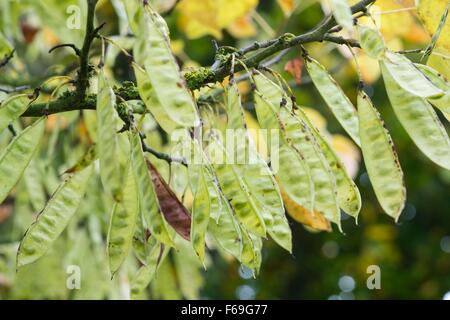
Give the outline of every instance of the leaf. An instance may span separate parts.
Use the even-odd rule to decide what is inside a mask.
[[[280,105],[282,102],[283,98],[285,98],[285,94],[281,88],[271,80],[265,76],[259,71],[255,70],[253,77],[258,91],[263,98],[270,104],[271,108],[274,112],[278,112]],[[259,121],[259,116],[258,119]]]
[[[139,136],[135,133],[130,133],[129,136],[132,156],[131,160],[132,166],[138,189],[139,205],[141,211],[147,228],[149,228],[151,235],[157,239],[160,242],[169,246],[173,246],[173,242],[167,228],[167,224],[161,212],[152,178],[146,164]]]
[[[29,195],[30,202],[35,212],[40,212],[45,205],[47,198],[44,188],[41,173],[35,161],[31,161],[24,173],[24,179],[26,188]]]
[[[346,31],[351,31],[353,27],[353,18],[349,3],[345,0],[330,0],[330,4],[333,15],[340,26],[341,25]]]
[[[416,64],[415,66],[418,67],[421,72],[437,87],[444,91],[444,95],[440,97],[436,98],[432,98],[426,99],[433,105],[438,108],[444,113],[450,113],[450,83],[440,74],[434,69],[429,66],[420,64]]]
[[[235,141],[234,150],[235,154],[233,158],[237,160],[236,168],[240,171],[244,181],[258,208],[263,218],[269,234],[278,244],[290,252],[292,245],[291,232],[287,221],[284,214],[284,209],[280,194],[272,173],[265,162],[257,153],[256,149],[247,132],[239,93],[235,83],[228,86],[227,103],[228,124],[227,127],[227,144],[230,136]],[[242,155],[244,155],[244,162],[239,161]]]
[[[111,275],[113,276],[121,266],[127,256],[133,241],[133,236],[136,228],[137,220],[139,213],[139,201],[137,187],[131,165],[127,171],[126,179],[124,183],[122,202],[114,204],[111,216],[107,240],[107,250]]]
[[[151,174],[152,180],[156,193],[160,207],[166,221],[174,228],[177,233],[187,240],[190,240],[191,226],[191,218],[188,211],[180,201],[168,185],[161,176],[155,167],[147,160],[147,166]]]
[[[390,102],[395,113],[400,122],[418,148],[432,161],[444,168],[450,169],[450,140],[446,131],[436,114],[431,105],[424,99],[411,94],[401,88],[388,71],[383,61],[381,68],[386,88]]]
[[[137,86],[140,96],[144,102],[146,107],[150,112],[154,118],[164,131],[171,133],[177,129],[178,125],[169,117],[167,112],[162,106],[159,101],[156,97],[153,87],[149,79],[146,71],[141,69],[140,67],[133,63],[133,67],[134,73],[136,78]]]
[[[3,34],[4,33],[0,32],[0,59],[2,59],[6,56],[10,54],[13,49],[12,45],[10,43]]]
[[[20,117],[20,115],[26,111],[30,104],[30,100],[28,94],[20,94],[10,97],[3,101],[0,105],[0,133],[11,123]]]
[[[123,177],[117,161],[118,146],[117,135],[117,124],[118,116],[115,107],[116,97],[112,89],[107,82],[102,68],[98,76],[98,85],[97,104],[96,108],[97,112],[97,128],[98,150],[100,166],[100,174],[103,186],[112,196],[116,201],[120,201],[122,194],[122,183]]]
[[[402,55],[393,52],[387,51],[385,57],[382,61],[382,67],[384,70],[383,74],[389,74],[401,88],[413,95],[424,98],[438,97],[443,94],[442,90],[433,85],[414,65],[411,61]]]
[[[138,47],[133,51],[140,52],[136,57],[137,63],[144,67],[147,72],[147,76],[150,81],[153,88],[153,92],[168,115],[177,125],[184,127],[193,127],[198,125],[199,121],[194,101],[186,87],[184,79],[181,75],[179,67],[171,51],[168,37],[160,26],[163,20],[156,12],[150,11],[147,6],[145,9],[141,9],[140,30],[136,44],[145,47],[141,48]]]
[[[179,288],[183,295],[187,299],[200,299],[200,292],[203,286],[205,281],[194,253],[188,243],[179,241],[181,242],[177,244],[178,251],[174,255],[174,265],[176,269],[177,279],[179,284]]]
[[[240,175],[240,171],[232,164],[226,164],[226,154],[225,150],[219,141],[215,139],[210,142],[208,146],[208,156],[213,166],[223,192],[233,208],[239,221],[250,231],[261,236],[265,236],[266,232],[266,226],[253,198],[250,194],[248,188],[245,184]]]
[[[318,91],[341,125],[359,147],[360,143],[358,133],[358,122],[356,110],[346,95],[336,82],[322,65],[317,61],[309,57],[305,60],[306,68],[310,76]]]
[[[315,138],[305,122],[292,114],[285,108],[280,108],[279,117],[282,133],[284,138],[288,144],[305,159],[308,165],[314,185],[314,209],[324,214],[327,219],[335,223],[340,227],[340,212],[336,198],[337,194],[336,182],[327,161],[324,156]]]
[[[305,159],[294,149],[286,143],[281,143],[279,150],[279,168],[276,174],[277,179],[279,183],[280,189],[284,189],[284,191],[290,198],[310,211],[312,211],[314,206],[314,186],[309,167]]]
[[[209,192],[205,177],[203,170],[199,170],[198,183],[194,197],[192,212],[192,225],[191,234],[192,244],[195,251],[201,262],[204,264],[205,254],[205,241],[206,231],[208,226],[210,214],[210,199],[208,193]]]
[[[386,48],[382,37],[379,31],[365,26],[358,25],[357,29],[358,31],[360,43],[362,48],[367,55],[372,58],[377,59],[381,59],[386,52]]]
[[[281,193],[283,198],[284,204],[289,215],[296,221],[302,224],[317,230],[326,231],[332,231],[330,223],[320,212],[308,210],[299,204],[291,198],[289,196],[281,187]]]
[[[406,196],[406,190],[404,185],[403,174],[401,167],[394,149],[392,140],[388,132],[384,127],[378,111],[373,106],[368,96],[363,92],[359,90],[358,97],[358,113],[360,124],[361,147],[366,168],[377,198],[384,211],[397,221],[404,207]]]
[[[344,165],[328,142],[312,124],[307,116],[301,109],[297,108],[295,111],[296,116],[306,123],[308,127],[318,143],[322,152],[323,153],[336,180],[337,192],[338,200],[340,208],[350,215],[357,219],[361,206],[361,197],[357,187],[348,173]]]
[[[426,29],[430,35],[434,35],[437,31],[443,15],[448,5],[448,0],[419,0],[417,8],[417,12],[419,17],[422,21]],[[448,51],[450,51],[450,21],[448,17],[440,32],[439,37],[436,42],[436,46],[439,48],[443,48]]]
[[[242,239],[241,230],[238,223],[234,217],[233,211],[230,205],[227,200],[222,197],[220,200],[222,203],[223,212],[220,216],[218,221],[211,219],[210,220],[208,228],[211,233],[220,246],[227,252],[233,256],[240,261],[241,257],[242,247]]]
[[[21,177],[36,152],[44,133],[45,123],[43,119],[40,119],[24,130],[16,137],[14,139],[3,152],[0,156],[0,203],[2,203]]]
[[[303,60],[296,58],[291,60],[290,60],[285,64],[284,69],[286,71],[290,73],[294,78],[296,85],[300,85],[301,83]]]
[[[21,242],[17,255],[17,268],[31,263],[43,256],[68,225],[70,220],[77,210],[86,191],[88,181],[91,176],[92,171],[92,167],[90,166],[70,176],[60,185],[36,220],[27,231]]]
[[[138,271],[133,278],[131,282],[131,287],[130,291],[131,299],[135,300],[141,298],[144,291],[148,286],[153,279],[162,261],[167,255],[167,248],[162,244],[153,239],[150,244],[151,250],[146,258],[145,265],[141,266]]]

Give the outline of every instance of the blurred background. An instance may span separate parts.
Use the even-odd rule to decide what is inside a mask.
[[[343,216],[343,235],[336,230],[318,233],[289,217],[294,239],[293,254],[289,255],[271,241],[265,241],[261,271],[255,279],[250,270],[240,267],[237,262],[211,246],[206,272],[197,267],[190,256],[175,257],[164,264],[148,293],[148,298],[271,299],[450,299],[450,173],[428,161],[414,145],[395,117],[389,104],[376,61],[355,50],[363,80],[368,84],[368,91],[392,135],[406,179],[407,203],[397,224],[383,213],[376,199],[358,149],[349,140],[308,78],[298,48],[294,48],[273,66],[290,84],[299,104],[306,107],[315,124],[325,133],[347,166],[362,194],[363,205],[357,226],[350,217]],[[48,137],[40,151],[40,158],[27,171],[14,194],[0,205],[0,299],[125,299],[129,275],[136,268],[128,265],[112,282],[109,278],[104,243],[110,208],[100,188],[98,179],[92,179],[92,189],[68,229],[46,257],[16,273],[15,256],[18,244],[46,196],[50,195],[60,179],[59,174],[78,158],[92,139],[92,116],[88,111],[53,115],[47,122]],[[254,41],[270,39],[285,33],[301,34],[317,25],[330,9],[327,1],[309,0],[180,0],[151,1],[169,23],[173,50],[184,71],[199,66],[210,66],[214,60],[213,39],[220,45],[241,47]],[[86,4],[84,0],[50,0],[36,1],[2,0],[0,4],[0,43],[16,48],[16,56],[7,67],[0,69],[0,101],[22,88],[31,90],[53,76],[74,74],[78,61],[70,50],[60,50],[48,55],[48,50],[56,44],[71,42],[80,45],[83,38]],[[425,9],[417,10],[414,0],[378,0],[370,11],[391,50],[406,50],[426,47],[445,7],[446,0],[423,0]],[[352,101],[356,101],[356,88],[359,80],[352,54],[346,47],[328,43],[306,45],[308,52],[327,67]],[[132,45],[123,4],[121,0],[101,1],[97,8],[97,22],[108,22],[102,32],[127,50]],[[109,47],[107,66],[117,83],[133,79],[128,58],[115,47]],[[445,75],[450,76],[449,57],[450,43],[447,38],[439,42],[428,63]],[[83,277],[81,290],[67,290],[65,265],[82,264]],[[370,265],[379,266],[381,273],[381,290],[368,290],[366,283]],[[250,123],[254,112],[248,82],[240,82]],[[159,131],[150,126],[149,139],[164,151],[165,141]],[[6,146],[10,138],[8,131],[0,134],[0,151]],[[40,99],[50,99],[51,89],[44,92]],[[444,38],[450,35],[450,22],[446,23]],[[421,54],[410,54],[409,59],[419,61]],[[448,132],[448,121],[439,114]],[[19,129],[26,121],[15,124]],[[97,43],[94,53],[101,50]]]

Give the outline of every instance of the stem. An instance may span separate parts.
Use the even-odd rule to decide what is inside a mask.
[[[83,46],[79,55],[80,59],[80,68],[78,73],[77,88],[77,95],[79,99],[83,99],[86,93],[86,91],[89,85],[89,55],[90,49],[92,42],[96,36],[98,29],[94,29],[94,24],[95,8],[98,0],[87,0],[88,4],[88,13],[87,17],[86,30]]]

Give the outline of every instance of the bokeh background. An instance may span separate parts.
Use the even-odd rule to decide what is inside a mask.
[[[261,272],[257,277],[217,250],[210,250],[207,272],[188,266],[194,263],[191,258],[177,258],[165,265],[149,290],[148,298],[269,299],[450,299],[450,172],[441,169],[426,159],[414,145],[395,117],[389,104],[376,62],[355,49],[362,77],[368,86],[368,91],[392,135],[406,179],[407,203],[398,223],[383,214],[374,194],[358,150],[345,135],[303,70],[300,51],[294,47],[274,68],[290,83],[299,103],[307,108],[315,123],[327,135],[352,174],[362,194],[363,204],[358,225],[349,217],[343,216],[344,235],[338,232],[315,232],[290,218],[294,242],[293,254],[289,255],[271,241],[265,241]],[[41,161],[28,170],[24,178],[13,195],[0,205],[0,299],[84,299],[125,299],[128,280],[128,269],[111,281],[106,267],[104,242],[109,211],[97,179],[93,179],[91,192],[69,228],[46,257],[16,273],[15,254],[22,235],[33,220],[39,198],[32,190],[43,190],[44,194],[50,194],[60,179],[58,173],[81,154],[90,140],[89,112],[82,112],[85,121],[80,121],[80,112],[72,112],[50,117],[47,122],[48,136],[40,152]],[[287,32],[300,35],[315,26],[330,9],[326,1],[308,0],[182,0],[178,3],[170,0],[151,1],[166,19],[171,29],[172,48],[183,69],[210,65],[214,60],[213,39],[220,45],[240,47],[257,40],[269,39]],[[73,73],[76,67],[76,56],[64,50],[48,55],[49,48],[63,42],[82,43],[86,1],[68,0],[18,1],[2,0],[0,4],[0,34],[16,49],[16,56],[8,66],[0,71],[0,101],[7,97],[7,91],[20,86],[36,87],[52,76]],[[446,4],[446,0],[428,0],[435,12],[417,12],[414,0],[378,0],[371,11],[389,47],[394,50],[425,48]],[[346,47],[328,43],[306,45],[309,53],[327,67],[354,103],[359,79],[351,53]],[[96,21],[108,23],[102,32],[127,49],[132,43],[121,0],[99,1]],[[134,80],[128,59],[116,49],[111,48],[107,64],[116,81]],[[429,63],[449,77],[448,42],[439,41],[435,54],[430,57]],[[82,290],[71,291],[66,288],[66,265],[81,264],[83,272]],[[369,290],[366,285],[369,265],[378,265],[381,271],[381,290]],[[254,112],[247,82],[241,82],[240,86],[249,118]],[[80,8],[81,30],[68,28],[66,22],[76,8]],[[150,138],[164,148],[164,139],[156,129]],[[9,140],[8,131],[0,134],[0,148],[4,148]],[[409,54],[409,58],[418,62],[421,54]],[[439,114],[448,131],[448,121]],[[49,93],[44,91],[43,99],[49,99]],[[442,35],[450,34],[448,25]],[[98,53],[100,49],[98,45],[93,49]]]

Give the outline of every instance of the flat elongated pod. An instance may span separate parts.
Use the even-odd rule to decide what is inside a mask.
[[[278,112],[281,103],[284,96],[283,90],[276,84],[259,71],[255,69],[253,77],[256,85],[257,90],[262,94],[268,103],[270,103],[274,109],[272,109],[276,112]]]
[[[192,223],[191,234],[192,244],[195,251],[201,262],[204,264],[205,254],[205,238],[208,225],[209,221],[211,205],[209,195],[208,185],[207,184],[205,175],[202,169],[199,172],[197,188],[194,197],[193,205],[192,210]]]
[[[305,208],[289,197],[289,195],[285,192],[281,185],[281,192],[286,209],[289,215],[296,221],[304,225],[317,230],[324,231],[331,231],[331,225],[329,221],[320,212],[309,210]]]
[[[145,264],[141,266],[133,278],[131,282],[131,288],[130,293],[131,299],[135,300],[141,298],[142,293],[148,286],[154,278],[159,266],[166,255],[167,248],[154,239],[151,239],[149,245],[150,249],[148,255],[145,260]]]
[[[237,86],[234,84],[228,86],[227,91],[227,101],[226,108],[228,120],[227,123],[227,129],[241,129],[246,127],[245,123],[243,111],[242,109],[240,95]]]
[[[444,168],[450,169],[450,141],[447,133],[432,107],[426,100],[411,94],[405,90],[403,90],[390,74],[385,66],[384,62],[381,62],[381,68],[388,96],[394,111],[400,122],[418,148],[431,160]]]
[[[210,218],[216,221],[219,221],[220,217],[224,210],[223,205],[221,198],[221,194],[220,190],[218,186],[218,182],[213,174],[208,171],[210,170],[205,169],[205,176],[208,189],[210,204]]]
[[[211,219],[209,223],[208,229],[221,247],[227,252],[232,255],[239,260],[241,259],[242,245],[242,239],[241,230],[238,223],[234,217],[233,211],[228,201],[221,196],[220,200],[222,203],[223,212],[220,216],[218,221]]]
[[[392,140],[388,132],[384,127],[378,111],[373,106],[369,97],[361,90],[358,94],[358,112],[360,124],[361,147],[366,168],[377,198],[384,211],[390,216],[397,220],[402,212],[405,203],[406,195],[406,191],[403,178],[403,173],[396,154],[394,148]]]
[[[97,134],[98,144],[97,144],[100,166],[100,174],[103,186],[113,197],[118,202],[121,198],[123,178],[117,160],[118,145],[117,136],[117,122],[118,116],[115,108],[116,100],[115,94],[109,85],[102,69],[100,69],[98,77],[98,89],[96,111],[97,109]]]
[[[318,143],[322,152],[323,153],[334,176],[336,181],[338,201],[340,208],[350,215],[357,219],[361,206],[361,198],[359,190],[348,173],[343,163],[329,144],[327,140],[322,135],[314,126],[304,112],[300,109],[296,109],[295,114],[308,125],[308,127]]]
[[[353,18],[352,11],[351,11],[349,3],[345,0],[330,0],[330,4],[333,15],[337,22],[345,29],[349,31],[351,31],[353,26]]]
[[[92,166],[90,166],[70,176],[60,185],[36,220],[27,231],[21,242],[17,256],[17,266],[18,268],[31,263],[43,256],[48,250],[53,243],[61,234],[78,208],[85,193],[90,176],[92,172]]]
[[[424,98],[438,97],[443,95],[443,91],[437,87],[426,77],[422,74],[408,58],[400,54],[389,51],[386,51],[384,59],[380,62],[384,70],[384,74],[388,73],[397,84],[403,89],[412,95]]]
[[[320,94],[339,122],[344,129],[358,146],[360,145],[358,133],[359,129],[358,124],[357,112],[351,102],[337,83],[323,66],[317,61],[309,57],[305,61],[308,72],[312,80]]]
[[[151,173],[152,180],[156,193],[160,207],[166,221],[171,225],[174,230],[186,240],[190,240],[191,218],[188,211],[174,193],[169,186],[164,180],[155,167],[147,160],[147,166]]]
[[[292,248],[292,237],[290,228],[284,213],[284,207],[278,187],[270,170],[265,162],[257,155],[255,150],[253,150],[255,162],[244,166],[239,166],[243,179],[255,201],[263,218],[269,234],[273,240],[288,251],[291,252]]]
[[[123,198],[121,203],[115,203],[112,212],[107,240],[107,250],[109,261],[109,265],[111,274],[114,275],[120,267],[129,253],[133,240],[133,236],[136,228],[139,211],[139,204],[138,193],[135,178],[131,166],[129,166],[123,190]]]
[[[434,69],[426,65],[419,64],[415,64],[424,75],[437,87],[444,91],[444,93],[441,97],[429,98],[428,97],[428,101],[443,112],[449,114],[450,114],[450,83],[440,74]]]
[[[246,231],[245,229],[241,228],[242,240],[243,244],[242,245],[241,263],[245,266],[252,270],[255,276],[259,271],[261,262],[261,258],[262,242],[261,238],[251,234]]]
[[[136,79],[139,94],[144,102],[146,107],[150,112],[162,129],[168,133],[172,132],[178,127],[176,123],[169,117],[166,111],[162,106],[157,98],[152,85],[147,75],[146,71],[141,69],[137,65],[133,64],[133,68]]]
[[[26,111],[30,104],[30,100],[27,94],[20,94],[10,97],[3,101],[0,105],[0,133],[13,121],[20,117],[20,115]]]
[[[281,108],[279,114],[282,131],[287,142],[292,148],[301,154],[306,161],[308,165],[314,185],[314,209],[324,214],[327,219],[335,223],[340,227],[340,212],[337,200],[337,191],[335,178],[332,173],[327,161],[322,153],[318,144],[315,138],[306,124],[300,119],[296,117],[290,112],[284,108]]]
[[[244,164],[237,164],[236,166],[240,171],[244,181],[253,196],[266,225],[270,236],[281,246],[290,252],[292,247],[292,242],[291,231],[284,213],[284,208],[280,193],[271,171],[264,160],[259,156],[253,143],[246,129],[239,93],[235,85],[229,85],[227,109],[228,117],[228,123],[227,128],[233,130],[234,135],[242,136],[242,139],[236,141],[235,150],[236,156],[248,154],[248,159],[245,159]]]
[[[257,207],[254,199],[250,194],[248,188],[245,184],[240,175],[240,171],[232,164],[227,164],[226,161],[225,151],[220,143],[216,140],[212,140],[208,147],[208,155],[212,163],[221,188],[226,197],[231,204],[239,221],[250,231],[261,236],[265,236],[266,232],[266,227],[263,219]]]
[[[382,37],[379,31],[365,26],[358,25],[357,29],[358,31],[361,47],[368,56],[375,59],[381,59],[386,52],[386,48]]]
[[[266,129],[277,129],[280,128],[275,115],[277,110],[259,91],[255,91],[254,97],[255,107],[258,122],[261,128]]]
[[[313,210],[314,204],[314,185],[307,162],[300,154],[286,143],[281,143],[279,150],[279,168],[276,177],[279,183],[292,200],[311,211]]]
[[[43,178],[39,168],[35,160],[31,161],[24,174],[24,180],[26,189],[28,193],[31,205],[35,212],[40,212],[45,205],[47,198],[44,187]]]
[[[153,87],[156,97],[171,119],[179,125],[183,127],[193,127],[198,125],[199,121],[194,101],[191,95],[187,89],[183,78],[170,48],[169,40],[165,35],[160,23],[160,18],[156,12],[144,10],[142,16],[140,27],[143,31],[138,34],[138,41],[142,39],[147,42],[148,47],[148,51],[144,58],[143,65],[147,71],[147,75]]]
[[[162,243],[171,246],[173,242],[167,228],[167,224],[161,212],[153,183],[146,165],[140,139],[138,134],[130,133],[129,135],[131,150],[131,162],[137,185],[140,209],[143,215],[146,225],[150,231],[152,236]]]
[[[41,119],[40,119],[20,133],[7,147],[0,156],[0,203],[2,203],[9,193],[20,179],[25,169],[26,169],[34,155],[39,145],[44,132],[45,122]]]

